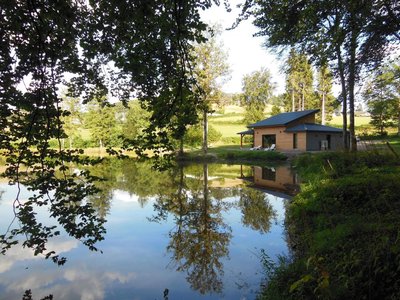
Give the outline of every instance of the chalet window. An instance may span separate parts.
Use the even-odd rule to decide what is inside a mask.
[[[294,133],[293,136],[293,149],[297,149],[298,147],[297,133]]]
[[[262,138],[262,146],[263,148],[267,148],[271,147],[272,144],[276,144],[276,135],[263,135]]]
[[[262,168],[262,179],[265,180],[275,181],[276,179],[276,170],[273,168]]]

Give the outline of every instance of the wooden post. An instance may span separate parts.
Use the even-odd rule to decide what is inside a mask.
[[[204,108],[203,113],[203,154],[206,155],[208,150],[208,125],[207,114],[207,110],[208,109]]]

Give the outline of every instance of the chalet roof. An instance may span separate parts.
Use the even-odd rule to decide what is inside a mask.
[[[317,124],[311,123],[303,123],[305,124],[300,124],[296,126],[286,129],[285,132],[324,132],[337,133],[341,133],[342,129],[334,127]]]
[[[255,130],[251,129],[245,131],[239,132],[236,134],[247,135],[251,135],[255,132],[254,131]]]
[[[317,113],[320,110],[316,109],[312,109],[314,110],[308,110],[292,112],[284,113],[279,114],[250,125],[246,126],[249,128],[262,127],[275,126],[279,126],[286,125],[294,121],[309,115]]]

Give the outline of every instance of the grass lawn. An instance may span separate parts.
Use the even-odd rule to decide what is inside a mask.
[[[234,124],[222,124],[224,123],[212,124],[210,121],[210,125],[211,125],[218,131],[222,134],[222,138],[231,137],[235,137],[240,138],[240,135],[236,134],[239,132],[247,130],[248,128],[247,129],[244,125]]]
[[[229,112],[230,113],[226,112],[222,115],[210,116],[209,119],[209,125],[211,126],[219,132],[220,132],[222,136],[220,141],[216,145],[234,144],[239,145],[240,141],[240,136],[236,133],[247,130],[246,125],[242,123],[243,117],[243,108],[239,107],[230,106]],[[237,111],[232,111],[234,109]]]
[[[229,105],[224,108],[224,110],[225,114],[234,113],[236,113],[243,114],[245,110],[244,108],[236,105]]]
[[[243,114],[231,113],[232,114],[214,115],[209,117],[209,122],[212,123],[231,123],[229,124],[235,123],[239,123],[237,124],[243,123]]]
[[[362,116],[363,117],[355,117],[355,125],[356,127],[361,126],[369,125],[369,123],[371,119],[370,117],[366,117]],[[327,122],[330,126],[341,127],[343,123],[343,119],[342,116],[333,116],[331,120]]]
[[[244,163],[252,161],[258,161],[262,163],[281,162],[286,160],[288,158],[280,152],[270,151],[252,151],[244,149],[242,150],[239,145],[230,145],[226,145],[214,147],[208,149],[208,155],[205,159],[209,158],[211,160],[218,158],[219,160],[237,162],[242,162]],[[200,160],[204,159],[201,149],[190,151],[184,159],[187,160]]]

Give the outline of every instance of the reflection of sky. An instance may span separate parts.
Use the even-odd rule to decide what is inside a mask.
[[[282,225],[284,214],[282,199],[268,194],[268,199],[277,213],[277,224],[273,222],[269,233],[263,235],[246,227],[241,224],[242,213],[234,207],[224,214],[225,221],[232,229],[233,236],[229,245],[229,258],[222,258],[221,261],[224,265],[224,289],[222,295],[202,295],[192,291],[185,278],[187,274],[175,271],[174,264],[170,259],[171,254],[166,251],[169,240],[168,233],[175,228],[171,217],[164,223],[151,223],[146,219],[154,215],[152,199],[142,209],[137,196],[118,190],[113,192],[113,202],[108,216],[106,240],[97,245],[104,253],[91,252],[76,241],[63,237],[53,240],[48,249],[58,251],[68,259],[65,266],[58,267],[50,261],[33,257],[31,250],[14,248],[5,256],[0,257],[0,299],[21,299],[25,289],[31,289],[35,298],[39,299],[52,293],[58,299],[163,299],[163,290],[169,288],[169,299],[253,299],[263,277],[259,255],[261,249],[265,249],[270,257],[274,258],[279,254],[286,253],[287,249],[283,237],[283,229]],[[0,201],[0,231],[2,234],[12,217],[12,200],[15,195],[9,188]],[[4,190],[6,186],[0,186],[0,190]],[[236,202],[232,198],[228,202]]]

